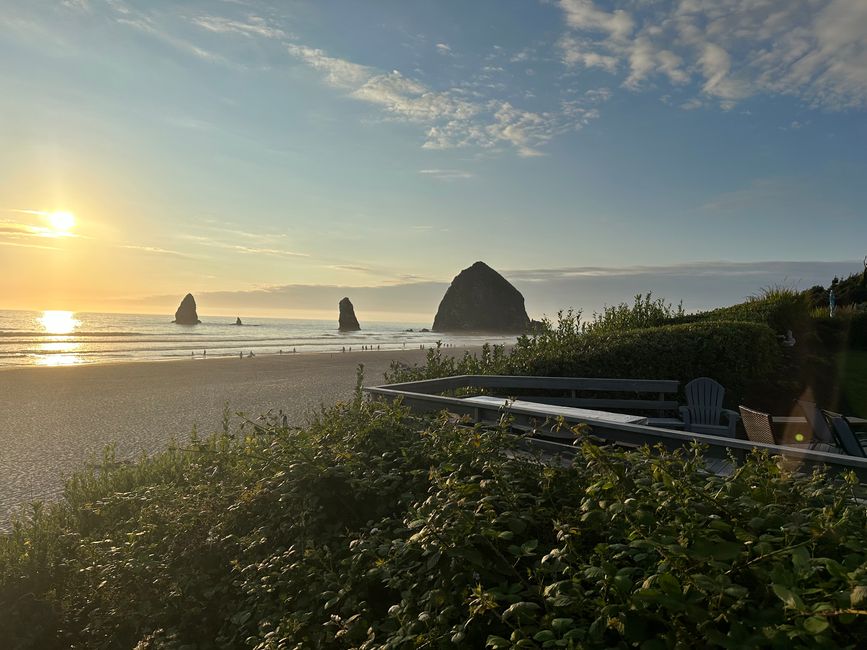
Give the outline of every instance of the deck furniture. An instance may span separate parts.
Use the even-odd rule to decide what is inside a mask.
[[[741,417],[748,439],[753,442],[757,442],[767,444],[778,444],[773,434],[771,417],[769,414],[754,410],[741,405],[739,409]]]
[[[698,433],[723,436],[732,438],[736,437],[736,427],[740,418],[736,412],[722,407],[725,390],[723,386],[711,378],[701,377],[690,381],[685,388],[687,406],[681,406],[679,410],[683,421],[685,430]],[[726,424],[721,424],[722,417],[726,419]]]
[[[677,417],[679,381],[673,380],[593,378],[573,377],[541,377],[492,375],[488,376],[466,375],[445,378],[438,380],[425,380],[394,385],[394,387],[415,392],[425,392],[430,387],[436,385],[443,390],[468,389],[480,388],[499,396],[507,396],[513,399],[541,404],[626,413],[636,412],[647,419],[647,424],[668,429],[683,429],[683,422]]]
[[[838,441],[844,452],[850,456],[861,458],[867,458],[867,453],[852,430],[848,419],[841,415],[833,414],[829,414],[831,423]]]
[[[805,400],[797,400],[797,404],[804,414],[812,430],[814,441],[834,445],[837,441],[829,425],[825,414],[818,407],[815,403]]]
[[[472,402],[454,394],[468,390],[514,395],[521,392],[556,394],[580,389],[585,383],[606,382],[609,387],[620,384],[620,391],[631,390],[632,380],[555,378],[473,375],[463,375],[385,385],[364,387],[364,391],[372,399],[397,400],[417,413],[453,413],[474,422],[498,424],[503,415],[501,406],[481,402]],[[862,482],[867,483],[867,458],[831,453],[809,448],[766,444],[715,435],[708,435],[638,424],[619,423],[591,418],[577,418],[571,414],[562,416],[567,425],[584,422],[589,425],[593,438],[612,444],[627,446],[660,445],[671,450],[690,446],[697,442],[702,444],[705,458],[709,465],[719,463],[724,464],[734,458],[736,462],[742,462],[756,449],[763,450],[797,464],[799,471],[808,472],[817,467],[822,467],[833,473],[854,471]],[[571,441],[565,444],[531,434],[518,439],[517,444],[539,451],[569,457],[578,451]],[[536,424],[550,417],[537,411],[539,404],[535,403],[533,408],[514,408],[510,413],[511,424],[518,430],[532,432]],[[669,386],[678,382],[663,382]]]
[[[742,406],[739,407],[742,420],[748,439],[754,442],[779,445],[787,447],[840,454],[846,453],[834,442],[825,442],[813,435],[806,437],[798,435],[795,440],[787,440],[774,433],[773,424],[804,424],[808,422],[807,418],[774,416]],[[820,420],[824,424],[824,419],[819,412]]]
[[[464,397],[464,401],[477,404],[492,405],[508,411],[520,410],[534,413],[542,416],[554,418],[569,416],[578,420],[600,420],[617,424],[638,424],[645,425],[649,422],[647,417],[573,407],[542,404],[535,402],[488,396]]]

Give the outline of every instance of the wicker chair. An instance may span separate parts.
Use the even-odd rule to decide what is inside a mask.
[[[741,405],[739,409],[741,417],[748,439],[752,442],[768,444],[777,444],[772,429],[772,422],[769,414],[753,410]]]

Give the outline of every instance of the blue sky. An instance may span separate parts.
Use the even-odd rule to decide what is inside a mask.
[[[0,288],[8,307],[162,310],[186,291],[213,297],[213,309],[234,313],[232,301],[266,312],[316,315],[321,308],[309,286],[330,287],[322,295],[365,290],[377,316],[433,314],[435,307],[407,299],[415,282],[435,293],[461,269],[481,258],[519,285],[534,316],[568,306],[592,309],[649,289],[695,309],[732,301],[773,282],[812,285],[859,269],[867,243],[867,2],[860,0],[503,1],[137,2],[130,0],[6,0],[0,7]],[[77,224],[70,236],[46,238],[39,220],[58,209],[75,213]]]

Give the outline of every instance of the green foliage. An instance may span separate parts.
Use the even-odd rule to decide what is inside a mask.
[[[609,377],[644,379],[673,379],[685,384],[698,376],[711,376],[726,387],[728,401],[733,405],[751,394],[753,387],[763,384],[779,369],[781,360],[780,346],[773,331],[763,324],[744,322],[699,322],[621,331],[602,329],[585,333],[581,326],[579,315],[573,312],[560,313],[556,326],[548,323],[542,333],[534,337],[522,337],[509,352],[501,347],[487,348],[479,358],[468,353],[461,359],[453,359],[443,354],[440,348],[429,350],[426,365],[413,367],[394,365],[385,378],[390,382],[408,381],[460,374],[494,374],[548,376]]]
[[[865,272],[853,274],[841,281],[836,277],[828,289],[821,286],[816,286],[805,292],[812,308],[821,310],[827,314],[829,307],[829,289],[833,288],[837,306],[841,307],[867,304],[867,270]]]
[[[327,411],[306,430],[287,429],[262,421],[127,465],[108,461],[72,479],[61,504],[37,508],[0,541],[0,636],[9,648],[399,648],[491,648],[857,647],[867,635],[867,512],[854,481],[796,474],[771,459],[756,455],[729,476],[708,475],[699,449],[618,451],[582,442],[572,463],[547,465],[528,455],[512,453],[516,439],[505,431],[463,426],[446,419],[416,420],[400,407],[356,402]]]
[[[858,349],[863,350],[867,349],[867,312],[844,308],[836,311],[832,319],[827,312],[813,317],[813,322],[818,340],[826,350],[838,351],[844,349]]]
[[[588,333],[600,333],[652,327],[668,324],[674,319],[685,317],[682,302],[675,309],[662,298],[653,299],[649,291],[646,295],[635,295],[633,304],[621,303],[616,306],[606,306],[600,314],[594,313],[592,320],[583,327],[584,331]]]
[[[807,335],[811,330],[810,307],[806,294],[784,287],[773,287],[766,289],[742,303],[706,312],[690,318],[697,320],[750,322],[766,324],[779,334],[784,334],[790,329],[796,338],[801,338]]]

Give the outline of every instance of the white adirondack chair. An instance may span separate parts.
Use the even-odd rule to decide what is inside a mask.
[[[685,387],[687,406],[681,406],[679,410],[686,431],[732,438],[736,437],[736,427],[740,417],[735,411],[722,408],[725,391],[724,387],[714,380],[706,377],[700,377],[689,382]],[[725,416],[726,424],[720,423]]]

